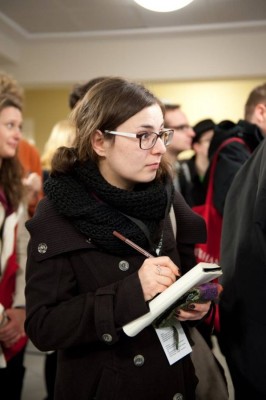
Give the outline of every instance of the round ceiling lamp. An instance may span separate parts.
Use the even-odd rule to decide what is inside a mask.
[[[149,10],[159,12],[169,12],[181,9],[189,4],[195,0],[134,0],[137,4]]]

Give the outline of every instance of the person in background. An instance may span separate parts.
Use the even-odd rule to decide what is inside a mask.
[[[73,143],[75,136],[75,128],[72,123],[68,120],[59,120],[53,127],[46,143],[45,142],[44,150],[41,157],[42,172],[43,176],[44,183],[48,178],[50,174],[51,168],[52,159],[57,149],[62,146],[71,147]]]
[[[212,167],[213,157],[219,146],[228,139],[234,139],[235,141],[226,145],[219,153],[215,170],[214,169],[213,192],[213,196],[211,200],[214,210],[207,204],[204,215],[206,219],[207,229],[210,233],[207,240],[207,250],[200,248],[201,244],[199,242],[198,261],[208,261],[210,257],[214,257],[220,265],[221,249],[221,240],[224,206],[227,195],[233,180],[239,170],[246,162],[257,147],[263,140],[266,134],[266,83],[253,89],[247,99],[245,106],[245,120],[240,120],[236,125],[229,120],[222,121],[215,126],[214,133],[209,149],[210,164],[205,176],[206,190],[208,189],[210,172]],[[215,328],[213,332],[219,339],[219,306],[217,304],[215,318]]]
[[[173,181],[175,189],[180,192],[181,191],[179,179],[180,167],[180,162],[177,158],[180,153],[184,151],[192,149],[192,141],[195,136],[195,133],[192,127],[191,127],[185,114],[181,109],[180,105],[167,103],[164,103],[165,109],[165,114],[164,119],[165,127],[174,130],[174,135],[171,143],[168,147],[166,156],[169,163],[171,164],[173,172]]]
[[[25,370],[23,363],[27,339],[24,329],[25,313],[25,298],[24,294],[25,280],[26,251],[29,235],[25,228],[25,222],[28,218],[27,209],[27,204],[23,202],[25,194],[22,182],[23,171],[17,157],[16,153],[22,134],[22,105],[19,98],[5,92],[1,93],[0,85],[0,251],[1,263],[0,286],[0,384],[1,392],[8,398],[14,400],[20,400]]]
[[[75,85],[69,95],[69,99],[68,100],[70,109],[72,110],[80,101],[91,87],[107,78],[108,77],[102,76],[101,77],[97,77],[90,80],[85,83]]]
[[[18,157],[23,167],[23,179],[22,181],[27,191],[28,205],[28,209],[29,217],[32,217],[35,211],[37,205],[40,200],[43,196],[42,185],[43,185],[42,178],[42,173],[41,166],[40,155],[36,147],[27,140],[22,137],[19,143],[18,150]]]
[[[44,187],[46,197],[39,203],[35,216],[26,224],[31,236],[28,252],[26,280],[26,331],[36,347],[43,351],[58,350],[58,359],[55,392],[55,399],[72,400],[78,396],[79,400],[98,398],[170,400],[180,398],[194,400],[197,380],[189,354],[170,366],[153,326],[147,327],[135,337],[128,337],[123,331],[122,326],[148,312],[148,302],[172,284],[178,276],[194,266],[194,243],[205,238],[206,231],[203,219],[193,213],[180,194],[174,192],[169,169],[162,157],[173,135],[173,131],[164,128],[163,107],[158,99],[143,86],[120,78],[110,78],[102,81],[90,89],[73,112],[73,119],[76,126],[76,139],[72,148],[59,148],[53,159],[52,172]],[[176,318],[183,323],[202,319],[209,312],[210,302],[194,304],[188,312],[178,308]],[[113,231],[118,231],[150,253],[152,257],[147,258],[114,235]],[[169,215],[172,202],[174,205],[178,235],[175,240]]]
[[[247,398],[258,400],[266,399],[266,348],[265,344],[266,330],[266,316],[264,308],[266,273],[266,141],[263,140],[246,162],[239,170],[232,183],[227,196],[224,208],[221,253],[221,266],[223,270],[223,276],[221,282],[224,287],[220,301],[220,313],[221,329],[218,338],[221,349],[226,359],[231,375],[235,392],[235,400],[240,400]]]
[[[219,155],[214,176],[214,190],[213,199],[214,205],[218,212],[223,216],[223,212],[226,196],[233,180],[240,167],[248,160],[250,156],[266,135],[266,83],[265,83],[254,88],[250,93],[246,101],[244,112],[244,119],[238,121],[238,123],[232,125],[232,121],[224,121],[218,125],[215,129],[213,138],[210,144],[209,150],[210,166],[213,155],[221,143],[227,139],[233,137],[242,139],[245,143],[232,143],[223,148]],[[206,173],[206,179],[209,175],[209,168]]]
[[[208,151],[210,143],[214,133],[215,124],[212,119],[206,119],[197,123],[193,128],[195,135],[192,141],[192,148],[194,151],[194,155],[190,159],[181,161],[180,164],[179,180],[180,186],[180,190],[186,201],[191,207],[205,203],[206,189],[206,185],[204,180],[207,169],[208,169],[209,163]]]
[[[19,143],[17,152],[19,161],[22,165],[23,169],[23,174],[22,181],[27,193],[28,205],[28,212],[30,218],[33,214],[35,209],[38,202],[42,197],[42,178],[40,158],[38,151],[35,146],[30,143],[24,138],[22,137]],[[23,106],[24,100],[24,93],[23,89],[15,79],[7,73],[0,71],[0,90],[3,95],[6,94],[15,96]]]

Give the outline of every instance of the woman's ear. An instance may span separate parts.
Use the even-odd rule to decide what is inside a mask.
[[[104,136],[102,132],[99,130],[98,130],[93,134],[92,141],[92,145],[93,149],[97,154],[98,156],[103,157],[105,156],[105,149],[106,141],[104,140]]]
[[[260,103],[256,105],[255,110],[255,115],[257,119],[257,120],[259,123],[263,123],[264,120],[265,122],[265,116],[266,108],[265,104]],[[254,123],[256,123],[255,121]]]

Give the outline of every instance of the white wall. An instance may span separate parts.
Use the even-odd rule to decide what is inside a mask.
[[[264,77],[266,73],[266,54],[265,50],[266,36],[266,26],[241,29],[223,29],[210,31],[180,32],[130,36],[128,35],[108,37],[91,37],[75,38],[67,37],[60,39],[25,39],[8,36],[0,33],[0,69],[10,73],[24,86],[65,85],[87,80],[102,75],[119,75],[134,79],[145,81],[173,81],[211,79],[250,78]]]

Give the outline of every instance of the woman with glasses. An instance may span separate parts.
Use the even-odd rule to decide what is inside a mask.
[[[76,137],[73,148],[60,148],[54,156],[51,176],[45,183],[45,198],[40,202],[36,214],[27,224],[31,237],[28,254],[26,285],[26,298],[27,308],[26,331],[35,345],[42,351],[58,350],[58,360],[54,399],[141,400],[195,399],[197,380],[188,350],[171,364],[166,355],[166,346],[154,326],[150,325],[134,337],[127,336],[123,329],[124,325],[149,312],[149,301],[169,287],[177,278],[195,265],[193,252],[194,244],[205,239],[205,225],[202,219],[191,211],[182,198],[174,193],[169,169],[163,157],[173,134],[172,130],[164,129],[164,110],[159,100],[142,85],[119,78],[108,78],[92,87],[72,113],[72,118],[76,126]],[[209,310],[210,302],[203,304],[193,304],[190,311],[177,310],[176,321],[195,321],[203,318]],[[169,215],[173,203],[176,217],[177,235],[175,239]],[[137,250],[115,235],[115,231],[139,246]]]

